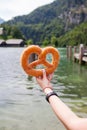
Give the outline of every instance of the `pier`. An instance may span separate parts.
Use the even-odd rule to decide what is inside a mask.
[[[80,64],[87,63],[87,47],[86,47],[82,44],[79,45],[81,46],[73,46],[75,47],[69,46],[67,48],[67,57],[68,59],[72,59],[73,57],[73,59],[74,62],[78,61],[79,63]],[[72,56],[72,55],[73,55],[74,56]]]

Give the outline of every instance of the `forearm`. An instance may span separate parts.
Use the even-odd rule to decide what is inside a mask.
[[[52,78],[52,76],[51,74],[49,78],[48,76],[47,78],[46,73],[47,72],[43,71],[43,77],[41,78],[42,77],[37,78],[37,81],[43,90],[46,95],[47,102],[48,100],[52,108],[56,115],[64,125],[65,126],[67,130],[87,130],[87,119],[84,119],[83,117],[83,119],[78,117],[73,113],[75,112],[72,112],[68,106],[61,101],[59,97],[57,97],[57,95],[52,91],[52,87],[50,82]]]
[[[49,102],[52,108],[56,115],[64,125],[67,129],[71,129],[72,125],[71,127],[72,123],[72,120],[76,120],[79,118],[68,108],[70,107],[66,107],[68,106],[64,104],[57,96],[54,95],[49,98]],[[52,90],[48,88],[44,90],[45,94],[47,94],[51,92]]]

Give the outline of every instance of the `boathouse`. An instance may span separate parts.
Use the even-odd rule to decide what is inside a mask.
[[[0,40],[0,47],[2,47],[6,46],[6,44],[5,40],[1,39]]]
[[[9,47],[23,47],[25,45],[24,40],[20,39],[8,39],[10,40],[6,40],[6,46]]]

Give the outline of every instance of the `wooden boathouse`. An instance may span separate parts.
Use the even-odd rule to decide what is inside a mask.
[[[0,47],[24,47],[25,43],[24,40],[20,39],[9,39],[5,41],[6,40],[0,39]]]
[[[6,44],[5,40],[1,39],[0,40],[0,47],[2,47],[6,46]]]
[[[6,40],[6,43],[7,47],[23,47],[25,43],[24,42],[22,39],[10,39]]]

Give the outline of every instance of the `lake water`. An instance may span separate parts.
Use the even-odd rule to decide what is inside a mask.
[[[50,107],[50,106],[45,100],[45,96],[36,82],[34,78],[30,79],[28,77],[23,70],[20,65],[20,56],[24,48],[0,48],[0,130],[66,130],[54,114]],[[67,60],[66,55],[66,49],[60,48],[58,49],[60,53],[61,57],[61,58],[59,66],[55,72],[54,75],[52,82],[54,89],[58,94],[63,101],[78,115],[82,117],[87,117],[87,66],[81,66],[77,63],[75,63],[69,60]]]

